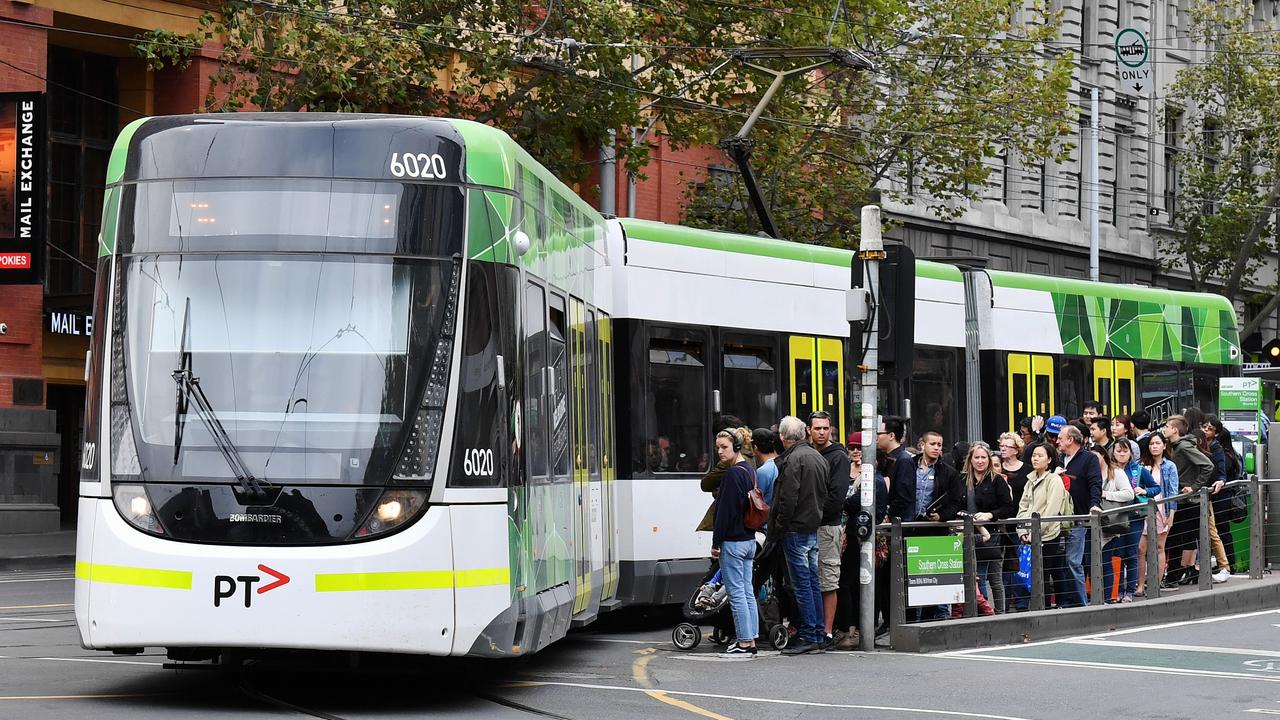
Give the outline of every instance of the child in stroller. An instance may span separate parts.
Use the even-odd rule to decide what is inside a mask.
[[[679,623],[672,631],[672,641],[679,650],[692,650],[700,644],[702,637],[701,624],[709,624],[712,628],[711,641],[717,645],[727,645],[734,637],[734,623],[727,590],[723,583],[720,570],[716,567],[713,574],[693,592],[684,604],[683,611],[686,622]],[[777,553],[773,543],[762,549],[758,547],[753,567],[753,584],[760,620],[760,627],[765,631],[764,636],[772,647],[780,650],[788,644],[791,631],[783,613],[779,583],[785,573],[775,574]]]

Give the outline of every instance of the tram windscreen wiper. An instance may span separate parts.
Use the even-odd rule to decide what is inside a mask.
[[[177,386],[174,451],[174,465],[179,458],[187,410],[189,401],[194,401],[196,411],[236,478],[242,491],[250,495],[262,495],[270,485],[267,481],[256,478],[248,468],[236,446],[225,429],[200,385],[199,380],[192,372],[192,353],[189,348],[188,335],[190,320],[190,298],[186,298],[179,365],[171,374]]]

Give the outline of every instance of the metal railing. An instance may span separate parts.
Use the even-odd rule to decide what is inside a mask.
[[[1104,571],[1104,555],[1115,555],[1116,548],[1104,549],[1104,521],[1110,516],[1126,514],[1132,523],[1141,518],[1146,542],[1144,583],[1146,598],[1159,598],[1163,577],[1158,526],[1159,510],[1177,506],[1165,534],[1172,537],[1178,513],[1198,512],[1198,533],[1196,537],[1176,536],[1174,548],[1197,548],[1195,585],[1201,592],[1213,587],[1210,503],[1216,506],[1239,488],[1247,489],[1247,511],[1243,520],[1235,521],[1229,531],[1247,524],[1248,561],[1234,563],[1238,567],[1247,567],[1250,579],[1261,579],[1265,570],[1269,573],[1268,556],[1280,557],[1280,522],[1272,530],[1275,537],[1268,539],[1268,500],[1280,501],[1280,493],[1269,493],[1269,486],[1280,486],[1280,479],[1260,479],[1256,477],[1226,483],[1218,495],[1210,495],[1210,486],[1191,492],[1086,514],[1044,517],[1035,512],[1028,518],[1013,518],[975,522],[971,516],[947,522],[897,521],[877,526],[877,532],[888,534],[889,543],[890,585],[887,614],[891,630],[907,623],[908,596],[906,538],[912,529],[935,535],[958,533],[963,538],[964,616],[972,617],[978,614],[978,562],[976,536],[982,526],[989,532],[998,529],[1002,537],[1009,537],[1024,528],[1030,548],[1030,586],[1027,610],[1037,611],[1046,609],[1045,549],[1042,534],[1044,523],[1071,523],[1088,528],[1089,604],[1103,604],[1112,590],[1104,580],[1112,576]],[[1120,591],[1120,575],[1116,575],[1115,588]],[[1057,587],[1057,596],[1061,605],[1062,587]],[[1017,549],[1016,543],[997,547]],[[1113,531],[1111,539],[1123,537]],[[1129,540],[1137,525],[1131,525]]]

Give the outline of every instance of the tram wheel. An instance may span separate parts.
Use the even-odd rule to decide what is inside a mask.
[[[690,623],[684,622],[677,625],[672,632],[672,642],[679,650],[691,650],[697,647],[701,641],[702,637],[702,633],[699,627]]]
[[[788,628],[782,624],[777,624],[770,627],[768,636],[770,643],[774,648],[779,650],[784,649],[788,645],[790,638]]]

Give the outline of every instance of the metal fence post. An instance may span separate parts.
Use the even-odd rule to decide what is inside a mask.
[[[1147,502],[1145,507],[1146,519],[1147,546],[1146,551],[1146,596],[1151,599],[1160,597],[1160,585],[1162,580],[1158,531],[1158,502],[1153,499]]]
[[[1212,585],[1212,573],[1211,569],[1213,554],[1210,542],[1210,532],[1209,523],[1211,522],[1209,505],[1210,499],[1208,487],[1202,487],[1198,490],[1199,514],[1199,533],[1197,559],[1200,567],[1199,574],[1198,590],[1203,591],[1211,589]]]
[[[977,617],[977,570],[974,528],[974,524],[972,516],[966,514],[964,518],[963,537],[964,585],[965,593],[965,617]]]
[[[1265,536],[1263,487],[1258,476],[1254,475],[1250,480],[1249,492],[1250,500],[1250,550],[1249,571],[1251,579],[1262,579],[1265,562],[1264,538]]]
[[[1041,522],[1039,513],[1032,513],[1030,535],[1032,553],[1031,554],[1031,574],[1032,582],[1030,604],[1030,610],[1045,610],[1045,590],[1043,544],[1041,533]]]
[[[894,635],[906,622],[907,595],[906,588],[906,563],[904,539],[901,520],[895,519],[892,524],[890,538],[891,583],[890,612],[891,644],[893,644]]]
[[[1089,515],[1090,547],[1090,604],[1096,605],[1104,603],[1104,590],[1102,560],[1102,530],[1100,513],[1091,511]]]

